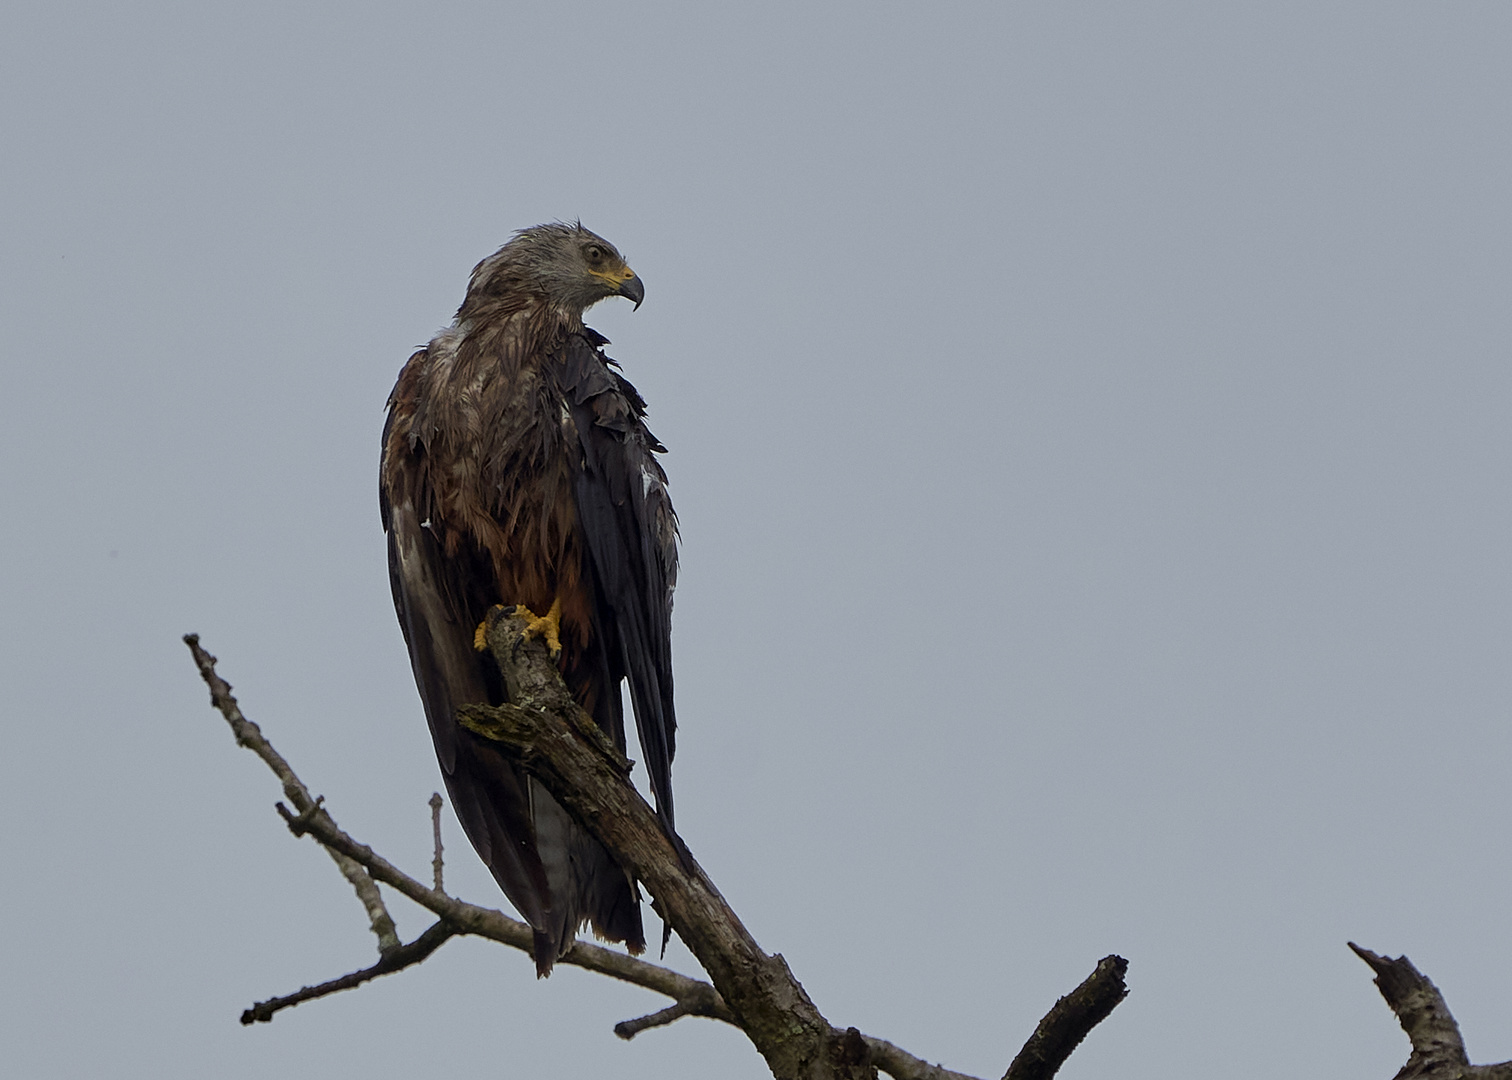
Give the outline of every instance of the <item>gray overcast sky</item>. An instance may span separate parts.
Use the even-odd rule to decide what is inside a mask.
[[[619,245],[648,285],[643,309],[610,303],[590,315],[649,402],[684,527],[675,645],[682,730],[675,776],[683,834],[765,948],[783,953],[827,1015],[961,1070],[996,1077],[1048,1006],[1114,950],[1130,959],[1131,997],[1070,1061],[1066,1078],[1392,1074],[1408,1047],[1345,940],[1412,957],[1447,992],[1477,1061],[1512,1058],[1512,863],[1507,856],[1512,556],[1508,444],[1512,5],[1314,1],[1264,4],[83,4],[11,5],[0,41],[0,326],[4,330],[3,733],[1,1053],[7,1074],[32,1077],[502,1076],[763,1077],[764,1064],[734,1030],[692,1020],[621,1044],[609,1028],[659,1000],[568,969],[538,984],[524,956],[464,939],[418,969],[242,1030],[245,1005],[369,963],[374,949],[352,894],[313,845],[290,839],[271,811],[277,785],[213,715],[178,635],[199,630],[248,709],[350,831],[419,874],[429,861],[426,800],[439,780],[388,595],[374,484],[384,400],[401,363],[455,312],[470,268],[522,225],[575,216]],[[469,900],[503,903],[449,818],[450,885]],[[427,922],[396,900],[407,937]]]

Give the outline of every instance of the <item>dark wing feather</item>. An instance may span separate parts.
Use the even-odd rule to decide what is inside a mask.
[[[654,454],[664,449],[644,424],[645,404],[630,383],[612,370],[598,347],[607,341],[589,329],[570,338],[557,376],[571,412],[582,453],[582,466],[575,475],[575,501],[595,580],[600,612],[598,632],[611,637],[617,648],[617,673],[628,678],[639,738],[659,814],[671,835],[675,835],[670,773],[676,733],[670,641],[672,596],[676,575],[676,520],[666,489],[666,477]]]

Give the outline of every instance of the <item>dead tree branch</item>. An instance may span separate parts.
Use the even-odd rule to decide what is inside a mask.
[[[613,1030],[617,1036],[628,1041],[644,1030],[669,1024],[687,1015],[689,1011],[680,1003],[676,1003],[654,1013],[616,1024]]]
[[[1420,973],[1405,955],[1394,959],[1381,956],[1350,942],[1349,946],[1376,974],[1375,983],[1409,1038],[1412,1047],[1411,1056],[1393,1080],[1512,1080],[1512,1062],[1478,1066],[1470,1065],[1460,1030],[1441,993],[1427,977]]]
[[[314,813],[319,805],[285,760],[264,737],[257,725],[246,719],[231,691],[231,686],[215,672],[215,659],[200,646],[197,633],[184,636],[202,677],[209,688],[213,705],[227,721],[239,745],[252,751],[267,764],[281,782],[286,796],[301,814]],[[360,863],[327,846],[328,852],[345,878],[351,883],[369,918],[372,931],[377,937],[380,956],[400,947],[400,940],[394,923],[372,878]]]
[[[388,951],[372,966],[312,987],[305,987],[293,994],[257,1003],[242,1013],[241,1020],[243,1026],[258,1022],[269,1022],[278,1011],[313,999],[358,986],[372,979],[422,962],[459,931],[444,921],[437,921],[415,941]]]
[[[185,638],[212,693],[212,702],[225,716],[239,744],[254,751],[282,781],[285,795],[300,813],[284,812],[285,820],[296,835],[309,835],[334,856],[346,857],[379,882],[386,884],[445,921],[457,933],[482,937],[533,954],[533,933],[528,925],[498,911],[457,900],[409,876],[340,829],[318,798],[314,798],[286,761],[253,723],[243,716],[229,685],[215,672],[216,659],[202,649],[195,634]],[[580,940],[559,963],[577,966],[658,992],[686,1006],[686,1015],[703,1016],[733,1023],[733,1017],[710,985],[671,970]],[[299,1000],[310,1000],[319,995],[309,993]]]
[[[853,1042],[827,1022],[780,957],[764,953],[688,852],[670,839],[652,810],[628,782],[628,765],[593,721],[577,707],[545,659],[545,644],[522,637],[520,620],[497,608],[488,622],[488,642],[503,672],[511,704],[497,707],[465,706],[458,713],[462,725],[491,740],[544,785],[572,816],[584,824],[630,874],[645,884],[657,901],[658,909],[699,961],[742,1028],[779,1079],[874,1076],[868,1053],[851,1053]],[[525,658],[539,653],[535,664]]]
[[[1110,1014],[1128,993],[1124,978],[1128,962],[1114,954],[1099,962],[1093,973],[1069,994],[1058,1000],[1008,1068],[1003,1080],[1049,1080],[1092,1029]]]
[[[490,619],[489,641],[506,677],[512,704],[496,708],[469,706],[459,718],[469,728],[496,741],[549,789],[657,899],[658,909],[713,976],[713,985],[599,946],[578,942],[560,961],[654,990],[672,999],[672,1006],[615,1027],[623,1039],[686,1016],[705,1016],[741,1027],[779,1078],[870,1078],[878,1068],[899,1080],[974,1080],[918,1058],[883,1040],[828,1024],[779,956],[764,954],[680,841],[670,839],[628,780],[629,763],[571,700],[540,643],[523,641],[517,620]],[[442,891],[439,837],[433,866],[434,888],[410,877],[344,832],[240,708],[195,634],[185,639],[221,713],[241,745],[253,750],[278,777],[293,808],[277,807],[294,835],[310,835],[334,857],[356,887],[377,933],[381,914],[391,935],[374,966],[255,1006],[242,1015],[244,1023],[268,1020],[281,1009],[339,991],[420,962],[452,936],[475,934],[532,954],[533,934],[529,926],[501,913],[450,897]],[[1009,1080],[1047,1080],[1081,1040],[1123,998],[1123,961],[1110,956],[1082,986],[1057,1003],[1010,1068]],[[400,945],[376,885],[386,884],[436,915],[439,921],[409,945]],[[1014,1072],[1022,1061],[1036,1061],[1035,1071]]]

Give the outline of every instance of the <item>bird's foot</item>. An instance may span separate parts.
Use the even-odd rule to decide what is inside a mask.
[[[486,617],[475,629],[473,645],[474,649],[479,652],[488,652],[487,633],[488,621]],[[503,609],[505,605],[496,603],[490,611],[497,611]]]
[[[562,651],[560,636],[561,602],[559,597],[554,600],[550,609],[545,615],[537,616],[524,605],[517,605],[515,609],[516,616],[524,618],[527,624],[522,633],[523,638],[542,637],[546,643],[551,657],[556,658]]]

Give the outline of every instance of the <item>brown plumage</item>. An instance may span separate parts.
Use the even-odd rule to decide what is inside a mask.
[[[585,307],[612,295],[640,303],[644,288],[613,247],[581,226],[557,223],[524,230],[474,270],[456,321],[407,362],[391,395],[383,442],[380,494],[395,604],[449,794],[466,834],[513,904],[535,931],[537,970],[545,975],[586,921],[600,937],[644,948],[636,885],[536,782],[521,774],[489,744],[456,724],[458,705],[502,701],[501,681],[491,659],[473,649],[474,630],[492,605],[520,603],[539,615],[560,603],[561,673],[578,701],[624,750],[626,743],[620,684],[628,679],[643,754],[659,813],[672,833],[670,774],[675,732],[670,652],[671,595],[676,573],[676,524],[641,398],[600,350],[607,341],[581,322]]]

